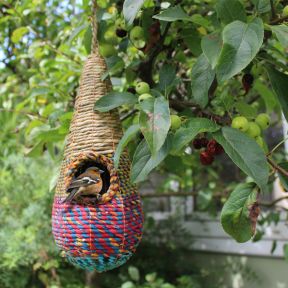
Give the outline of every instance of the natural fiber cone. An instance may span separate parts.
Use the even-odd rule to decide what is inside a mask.
[[[111,112],[104,113],[94,112],[94,105],[97,100],[108,93],[111,89],[111,85],[110,80],[101,81],[101,77],[107,70],[106,64],[104,60],[100,55],[92,54],[88,58],[85,64],[80,81],[80,85],[75,104],[75,111],[71,122],[69,136],[68,134],[67,143],[64,152],[64,157],[63,164],[61,168],[59,180],[56,189],[56,195],[65,195],[65,191],[64,182],[67,160],[75,158],[81,153],[95,152],[98,154],[110,154],[114,152],[122,136],[122,129],[119,117],[118,112],[114,110]]]

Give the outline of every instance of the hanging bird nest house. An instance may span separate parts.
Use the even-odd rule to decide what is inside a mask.
[[[94,103],[111,90],[110,80],[101,80],[102,75],[107,71],[106,63],[103,58],[99,55],[96,34],[97,29],[96,20],[93,21],[93,49],[85,64],[80,81],[80,86],[75,104],[75,108],[65,149],[64,156],[57,185],[54,200],[52,216],[52,230],[57,245],[68,260],[75,265],[84,269],[102,272],[118,267],[127,261],[134,253],[142,235],[142,228],[143,220],[140,197],[135,185],[130,183],[130,162],[125,152],[121,157],[118,169],[114,168],[113,155],[122,135],[122,130],[118,113],[114,111],[105,113],[94,112]],[[92,198],[81,201],[65,203],[63,202],[67,195],[66,190],[73,179],[92,166],[96,166],[104,171],[102,178],[104,184],[100,193],[100,197],[96,200]]]

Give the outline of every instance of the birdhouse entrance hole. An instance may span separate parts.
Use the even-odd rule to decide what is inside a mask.
[[[73,180],[83,173],[90,167],[97,167],[103,171],[104,171],[101,176],[103,182],[103,186],[101,192],[97,197],[92,195],[84,198],[78,198],[81,200],[86,200],[82,202],[85,204],[102,204],[107,202],[111,200],[116,193],[120,191],[119,181],[116,169],[115,169],[113,164],[113,160],[108,157],[90,152],[91,153],[77,155],[67,166],[66,174],[65,179],[65,184],[66,190]],[[78,204],[82,204],[80,200]],[[98,196],[102,196],[99,198]]]
[[[81,162],[77,169],[74,175],[73,179],[78,177],[81,174],[85,172],[88,168],[92,167],[96,167],[103,171],[105,172],[101,174],[102,182],[103,180],[103,185],[102,189],[100,193],[102,195],[108,191],[110,184],[110,174],[106,166],[96,161],[88,160]],[[90,196],[91,198],[94,196]]]

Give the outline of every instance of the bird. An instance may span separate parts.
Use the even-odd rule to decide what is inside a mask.
[[[96,196],[96,199],[98,199],[103,186],[103,182],[101,176],[104,172],[104,171],[95,166],[87,168],[85,172],[81,174],[73,180],[72,181],[69,186],[66,190],[66,193],[70,193],[69,194],[64,200],[62,203],[70,203],[79,196]]]

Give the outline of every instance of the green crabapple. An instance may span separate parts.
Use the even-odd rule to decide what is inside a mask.
[[[271,120],[269,115],[265,113],[262,113],[260,114],[256,117],[255,122],[259,125],[262,130],[263,130],[267,129],[270,125],[270,122]]]
[[[261,135],[261,130],[259,126],[254,122],[249,122],[248,129],[245,133],[249,136],[253,138],[255,138]]]
[[[140,95],[138,99],[139,102],[141,102],[148,99],[154,97],[150,94],[147,93]]]
[[[149,93],[150,91],[150,87],[148,83],[144,82],[139,82],[138,84],[137,82],[135,89],[136,87],[136,92],[141,95],[142,94]]]
[[[237,129],[243,132],[246,132],[248,130],[249,126],[249,122],[246,117],[240,116],[235,117],[232,121],[232,123],[231,127],[235,129]]]
[[[181,118],[177,115],[171,115],[171,129],[173,130],[177,130],[181,125]]]

